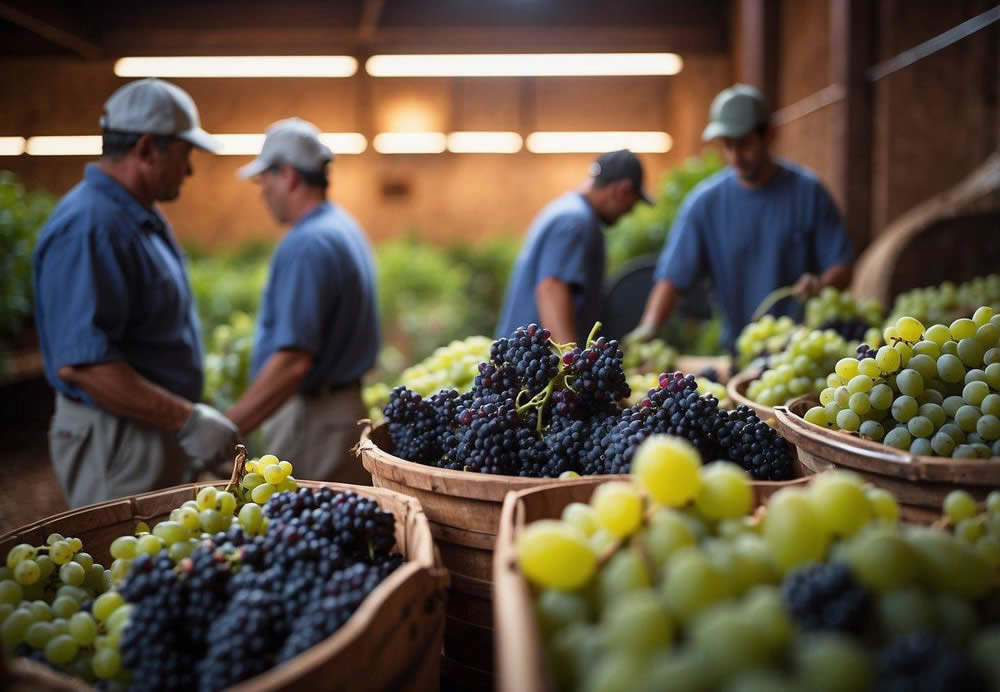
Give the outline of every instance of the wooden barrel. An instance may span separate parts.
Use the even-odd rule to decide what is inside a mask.
[[[496,545],[493,567],[494,592],[495,647],[497,654],[497,692],[546,692],[552,688],[543,646],[534,615],[534,599],[529,585],[518,568],[514,546],[517,533],[527,524],[538,519],[558,518],[565,506],[573,502],[589,502],[596,484],[585,484],[578,481],[566,481],[556,485],[509,493],[503,505]],[[808,483],[808,477],[782,482],[754,483],[755,502],[760,505],[781,488]]]
[[[856,472],[866,480],[893,493],[900,505],[902,517],[911,521],[931,523],[940,516],[943,502],[948,493],[956,489],[963,489],[982,502],[990,491],[1000,487],[1000,459],[956,459],[913,455],[844,431],[832,430],[808,423],[796,412],[784,407],[775,407],[778,427],[784,437],[796,447],[803,466],[816,469],[832,466],[848,468]]]
[[[299,487],[328,487],[340,491],[350,491],[376,500],[382,509],[394,513],[397,546],[407,560],[365,599],[359,608],[335,634],[288,662],[231,688],[229,692],[273,692],[312,689],[335,690],[432,690],[438,688],[448,575],[436,558],[430,527],[418,500],[385,489],[300,480]],[[199,489],[209,484],[222,488],[226,483],[190,484],[75,509],[33,523],[0,536],[0,552],[4,554],[19,542],[42,545],[49,534],[55,532],[82,539],[86,551],[103,564],[110,565],[109,545],[116,537],[133,534],[137,521],[151,525],[168,517],[170,511],[188,500],[194,500]]]

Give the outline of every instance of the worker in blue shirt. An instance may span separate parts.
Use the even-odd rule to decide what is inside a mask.
[[[723,344],[730,346],[762,301],[775,289],[792,284],[800,301],[816,294],[824,287],[846,288],[851,278],[853,255],[850,240],[832,198],[814,174],[792,163],[774,157],[770,151],[775,133],[761,92],[747,85],[736,85],[721,92],[711,104],[710,121],[703,133],[703,141],[720,139],[728,168],[699,184],[685,199],[657,265],[654,285],[639,325],[626,339],[651,339],[670,315],[680,297],[704,274],[710,275],[724,315]],[[790,314],[801,308],[787,300],[775,312]]]
[[[547,205],[533,221],[514,267],[496,332],[497,337],[509,336],[517,327],[535,323],[549,330],[557,343],[584,342],[600,313],[606,257],[602,226],[613,224],[640,200],[650,202],[643,190],[643,168],[638,158],[628,149],[601,154],[591,165],[589,178],[576,190],[566,193]]]
[[[370,244],[357,222],[340,206],[327,201],[327,167],[334,157],[315,126],[303,120],[289,117],[270,126],[258,158],[240,170],[240,176],[257,181],[266,206],[278,223],[292,225],[274,253],[258,317],[251,363],[251,386],[227,413],[245,436],[262,424],[267,451],[292,462],[298,478],[371,484],[370,477],[350,450],[358,440],[358,420],[365,417],[360,384],[361,376],[373,367],[380,342],[375,286],[376,276]]]
[[[35,315],[47,379],[57,393],[49,440],[53,467],[73,507],[179,484],[192,464],[209,465],[233,458],[237,427],[216,410],[199,402],[203,380],[200,326],[184,260],[172,231],[155,202],[175,200],[186,177],[193,174],[189,156],[193,147],[215,152],[217,142],[200,127],[197,109],[190,95],[174,85],[154,78],[128,83],[110,96],[101,119],[103,153],[98,163],[87,165],[83,180],[61,199],[41,232],[34,256]]]

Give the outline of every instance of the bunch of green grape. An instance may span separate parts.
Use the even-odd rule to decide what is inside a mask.
[[[819,392],[827,386],[826,376],[839,360],[851,352],[852,346],[833,330],[810,330],[806,328],[800,328],[792,333],[785,349],[771,356],[768,368],[748,384],[746,395],[748,399],[766,406],[784,405],[788,400],[806,394]]]
[[[254,334],[254,319],[244,312],[235,312],[232,317],[231,323],[215,327],[206,349],[204,396],[205,400],[217,408],[224,410],[231,406],[248,390],[250,366]]]
[[[630,388],[631,394],[625,401],[625,405],[630,407],[638,405],[648,394],[649,390],[656,389],[660,387],[658,374],[629,371],[626,374],[626,380]],[[725,386],[704,377],[696,377],[698,392],[702,395],[713,395],[719,402],[720,408],[732,409],[732,404]]]
[[[947,495],[942,507],[956,537],[974,546],[976,550],[994,566],[1000,566],[1000,491],[992,491],[987,497],[984,506],[980,507],[968,492],[961,490],[955,490]]]
[[[747,367],[757,358],[779,352],[784,349],[792,332],[796,329],[796,324],[790,317],[784,316],[777,318],[771,315],[764,315],[760,320],[751,323],[744,327],[736,341],[739,368],[743,369]]]
[[[827,323],[837,321],[846,322],[852,320],[856,320],[871,327],[876,327],[882,324],[884,319],[884,310],[880,302],[873,298],[857,300],[849,292],[843,292],[829,286],[822,289],[819,295],[806,301],[805,310],[805,325],[814,328],[821,328]]]
[[[387,403],[392,387],[403,385],[427,398],[442,389],[454,388],[461,393],[471,389],[480,363],[488,360],[492,340],[484,336],[471,336],[461,341],[457,340],[438,348],[424,360],[409,367],[400,374],[399,381],[393,384],[379,382],[366,386],[361,394],[372,421],[379,422],[383,417],[382,411]]]
[[[129,613],[118,611],[123,599],[113,590],[111,573],[84,551],[82,540],[52,533],[42,547],[24,543],[16,545],[8,551],[5,565],[0,568],[0,635],[5,655],[12,655],[20,644],[42,652],[47,662],[89,682],[113,677],[121,666],[117,647]]]
[[[661,339],[654,339],[647,342],[635,343],[628,343],[624,349],[623,367],[627,372],[632,371],[643,373],[658,374],[672,370],[678,354],[676,350]]]
[[[890,492],[865,485],[856,475],[840,471],[817,475],[808,486],[788,487],[771,496],[765,510],[755,512],[753,488],[744,471],[724,461],[703,466],[697,452],[683,440],[655,435],[636,452],[631,483],[609,482],[597,487],[589,503],[567,504],[560,518],[534,521],[517,534],[515,547],[521,572],[537,587],[535,611],[548,663],[558,689],[604,692],[612,690],[844,690],[908,689],[879,664],[880,653],[911,636],[935,636],[954,648],[979,679],[1000,681],[1000,629],[978,605],[998,595],[995,561],[985,552],[945,531],[899,523],[899,507]]]
[[[255,461],[248,461],[245,466],[246,473],[241,480],[238,493],[242,502],[264,505],[275,492],[293,491],[298,488],[296,479],[292,476],[293,466],[289,461],[279,461],[274,454],[265,454]],[[256,533],[254,528],[243,526],[252,534]]]
[[[820,405],[809,410],[805,417],[807,422],[835,429],[858,432],[861,436],[917,455],[962,458],[986,458],[1000,456],[1000,318],[989,306],[982,306],[969,318],[959,318],[949,325],[937,324],[927,328],[917,319],[905,315],[884,332],[887,345],[880,347],[873,357],[859,349],[859,358],[843,358],[827,378],[827,387],[820,394]]]
[[[991,274],[957,285],[947,281],[937,286],[915,289],[897,296],[887,323],[894,324],[900,317],[910,316],[926,324],[942,323],[947,324],[972,312],[979,306],[989,306],[996,311],[1000,311],[1000,274]]]

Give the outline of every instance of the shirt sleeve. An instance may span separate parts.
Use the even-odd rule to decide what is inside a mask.
[[[322,348],[325,335],[325,316],[331,314],[333,301],[338,300],[333,289],[336,268],[324,260],[325,254],[311,250],[309,243],[302,240],[294,239],[276,253],[271,269],[267,291],[272,323],[268,326],[273,335],[271,342],[275,350],[288,349],[299,349],[307,351],[315,356]]]
[[[704,258],[696,199],[689,198],[682,206],[669,234],[668,240],[658,260],[654,276],[654,281],[670,280],[680,291],[688,291],[702,273]]]
[[[816,183],[816,219],[814,227],[814,251],[819,271],[822,272],[837,264],[848,264],[854,261],[854,254],[850,238],[844,225],[843,220],[832,199],[822,184]]]
[[[37,268],[36,313],[54,371],[64,366],[102,363],[125,359],[117,345],[125,332],[129,317],[131,289],[139,288],[130,285],[130,255],[127,248],[117,246],[109,239],[86,228],[69,228],[51,242]]]
[[[576,287],[583,287],[588,281],[586,257],[588,237],[587,221],[571,215],[554,219],[552,226],[540,246],[535,285],[548,278],[554,278]]]

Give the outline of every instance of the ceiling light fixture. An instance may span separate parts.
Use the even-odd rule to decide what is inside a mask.
[[[98,135],[88,135],[84,136],[35,136],[27,138],[25,150],[29,155],[38,156],[75,156],[80,155],[93,156],[102,154],[102,137]]]
[[[386,132],[377,134],[373,141],[373,147],[380,154],[437,154],[445,151],[447,144],[447,137],[441,132]]]
[[[672,148],[672,139],[668,133],[655,131],[617,131],[561,132],[532,132],[526,139],[526,147],[530,152],[542,154],[559,153],[598,153],[627,148],[636,153],[666,153]]]
[[[202,56],[180,57],[124,57],[115,62],[114,73],[120,77],[216,78],[245,78],[262,77],[285,78],[294,77],[317,78],[345,78],[355,74],[359,64],[354,57],[339,55],[324,56]]]
[[[450,133],[447,138],[447,149],[454,153],[488,153],[511,154],[519,152],[522,147],[522,137],[515,132],[493,131],[459,131]]]
[[[623,76],[676,75],[683,67],[683,60],[676,53],[557,53],[553,54],[440,54],[418,55],[374,55],[366,61],[366,72],[375,77],[500,77],[523,76]]]
[[[10,136],[8,137],[0,137],[0,156],[19,156],[24,152],[25,144],[25,137]]]

